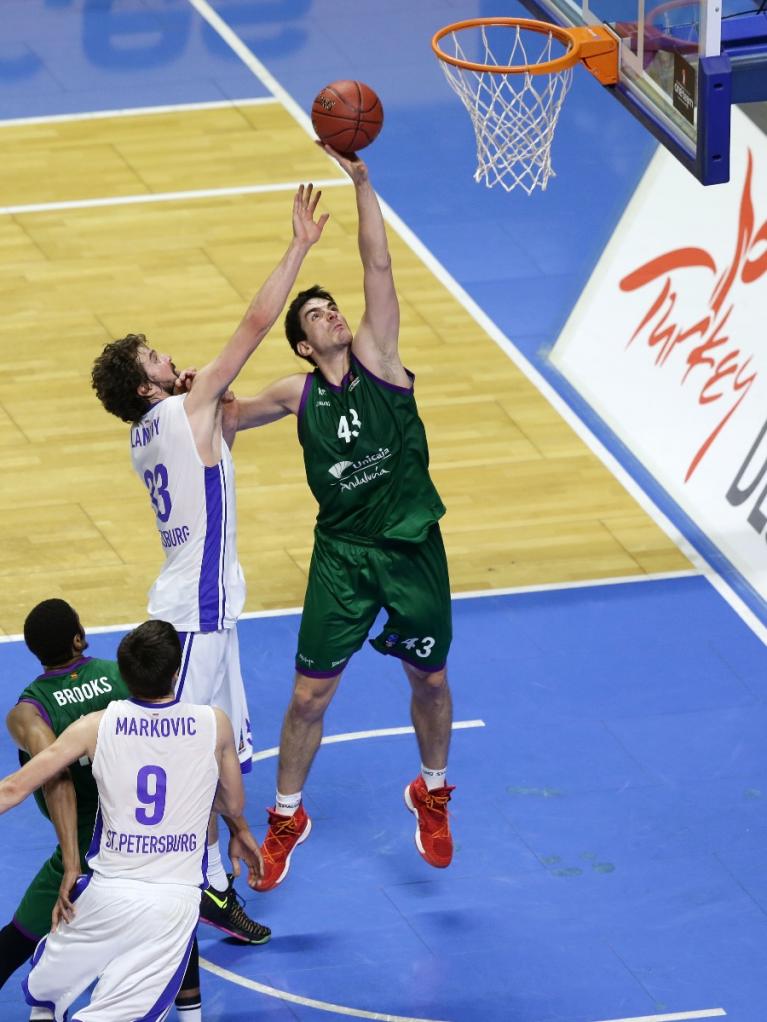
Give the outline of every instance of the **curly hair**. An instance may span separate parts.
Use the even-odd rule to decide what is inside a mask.
[[[309,356],[304,356],[297,352],[297,346],[300,341],[307,339],[300,322],[300,312],[306,302],[312,298],[321,298],[334,305],[336,304],[333,296],[319,285],[315,285],[298,293],[291,302],[286,313],[284,324],[286,336],[291,348],[295,354],[314,364],[314,360]]]
[[[149,403],[137,393],[139,387],[149,381],[146,373],[137,360],[138,348],[148,345],[144,334],[129,334],[123,338],[108,343],[101,354],[95,359],[92,371],[92,386],[105,409],[125,422],[134,423],[141,419],[149,407]]]

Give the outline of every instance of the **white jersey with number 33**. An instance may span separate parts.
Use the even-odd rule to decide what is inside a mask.
[[[209,632],[234,627],[245,601],[245,584],[236,549],[236,520],[234,468],[230,450],[222,438],[222,459],[214,467],[206,467],[200,459],[184,405],[186,394],[167,398],[155,404],[131,430],[131,455],[134,468],[148,490],[166,560],[160,574],[150,592],[148,609],[152,617],[168,621],[179,631]]]
[[[211,707],[175,702],[159,704],[120,699],[109,704],[100,723],[92,768],[99,791],[99,809],[92,844],[87,856],[94,873],[105,877],[196,886],[205,885],[206,837],[209,817],[220,774],[215,754],[217,731],[214,711]]]

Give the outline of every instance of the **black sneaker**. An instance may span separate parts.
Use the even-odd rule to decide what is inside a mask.
[[[249,918],[243,908],[243,900],[233,887],[233,876],[229,875],[229,887],[222,893],[210,887],[203,891],[201,900],[200,919],[244,943],[253,944],[266,944],[271,938],[271,930]]]

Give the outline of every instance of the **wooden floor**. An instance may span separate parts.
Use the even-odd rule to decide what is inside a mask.
[[[31,604],[57,594],[71,601],[89,626],[143,619],[146,593],[163,559],[146,493],[130,468],[126,427],[103,411],[90,388],[90,366],[106,340],[130,332],[145,332],[158,350],[171,352],[178,367],[204,364],[229,337],[247,302],[284,250],[290,235],[291,188],[247,194],[190,196],[136,204],[124,197],[214,189],[280,186],[307,179],[336,181],[322,196],[331,217],[325,236],[306,264],[298,284],[320,282],[331,289],[353,325],[361,314],[361,275],[357,259],[354,191],[277,103],[255,103],[238,107],[2,126],[0,241],[0,443],[4,475],[0,505],[0,632],[17,634]],[[449,511],[444,524],[454,592],[689,569],[687,560],[395,232],[389,232],[402,310],[401,346],[406,363],[416,372],[418,401],[430,438],[433,474]],[[310,554],[314,513],[292,419],[238,438],[236,445],[240,553],[249,586],[248,610],[301,605]],[[277,327],[236,382],[239,394],[249,393],[298,366]],[[81,208],[80,200],[121,198],[121,202]],[[17,207],[62,202],[71,207],[29,211]]]

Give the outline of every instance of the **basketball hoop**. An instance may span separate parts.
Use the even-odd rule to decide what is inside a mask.
[[[618,40],[601,25],[568,29],[536,20],[498,17],[467,20],[448,25],[436,33],[431,44],[451,88],[458,95],[472,119],[477,147],[477,167],[473,178],[489,187],[500,184],[507,192],[520,185],[529,196],[537,186],[545,190],[549,177],[553,175],[550,152],[558,117],[571,82],[573,67],[581,60],[603,84],[614,84],[618,78]],[[465,50],[471,44],[481,59],[468,60]],[[442,49],[445,43],[452,52]]]

